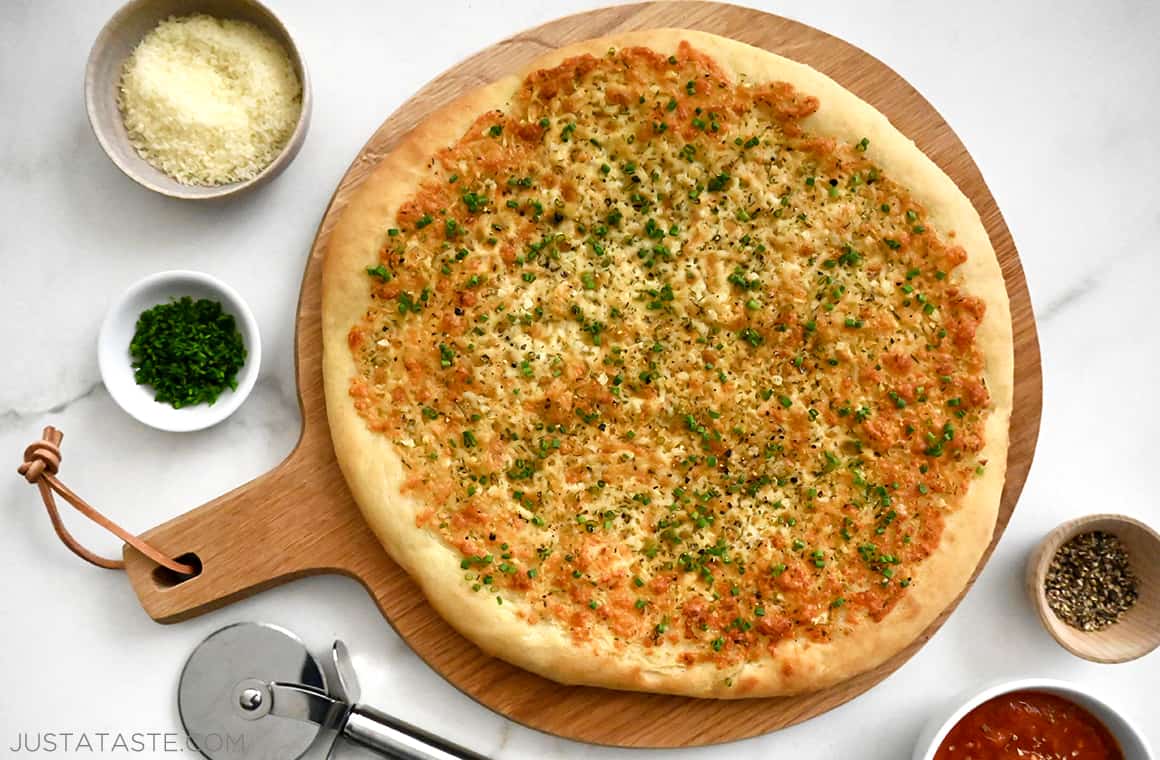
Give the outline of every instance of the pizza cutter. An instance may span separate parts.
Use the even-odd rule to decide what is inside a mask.
[[[182,671],[178,691],[178,710],[190,741],[208,760],[296,760],[325,734],[330,759],[340,737],[394,760],[488,760],[483,756],[359,702],[360,689],[346,645],[335,640],[330,654],[337,678],[333,689],[329,688],[324,670],[297,636],[278,626],[261,623],[238,623],[214,632],[195,649]]]

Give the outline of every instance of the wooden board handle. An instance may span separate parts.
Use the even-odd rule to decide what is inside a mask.
[[[201,573],[185,580],[160,567],[127,545],[124,550],[126,571],[145,611],[162,624],[178,622],[296,578],[328,571],[357,576],[351,558],[380,555],[389,562],[352,502],[328,448],[303,442],[274,470],[206,504],[145,533],[144,538],[170,556],[180,556],[200,564]],[[316,505],[325,501],[344,503],[345,508],[319,510]]]

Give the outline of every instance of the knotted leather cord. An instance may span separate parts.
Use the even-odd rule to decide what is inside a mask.
[[[105,517],[68,488],[56,478],[61,460],[60,444],[64,435],[52,426],[48,426],[43,429],[42,438],[25,449],[23,462],[17,470],[28,482],[37,486],[53,526],[60,540],[75,554],[93,565],[110,569],[124,569],[124,561],[99,556],[81,545],[64,526],[55,501],[54,492],[59,495],[82,514],[115,535],[127,544],[158,564],[184,576],[196,575],[197,570],[193,567],[170,558],[140,538],[130,533]]]

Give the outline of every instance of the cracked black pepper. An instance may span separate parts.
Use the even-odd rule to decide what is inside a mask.
[[[1115,536],[1101,531],[1094,531],[1075,536],[1058,549],[1049,566],[1045,581],[1045,592],[1050,608],[1065,624],[1083,631],[1097,631],[1114,624],[1138,599],[1137,580],[1131,569],[1128,555],[1119,539]]]

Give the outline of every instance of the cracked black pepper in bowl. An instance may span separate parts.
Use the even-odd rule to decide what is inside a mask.
[[[1117,622],[1138,600],[1138,581],[1132,570],[1129,556],[1119,539],[1112,534],[1102,531],[1091,531],[1077,535],[1062,545],[1053,556],[1045,578],[1045,593],[1049,606],[1058,618],[1071,627],[1088,632],[1101,630]]]

